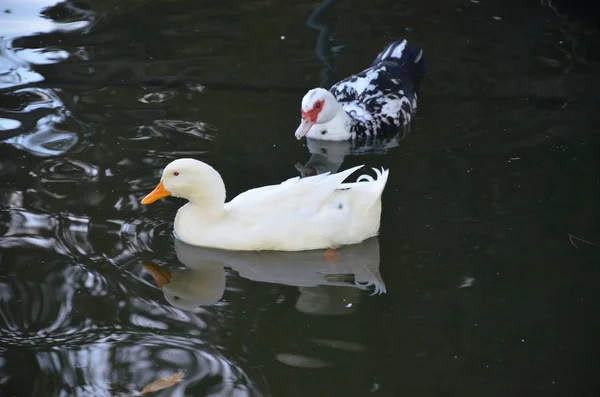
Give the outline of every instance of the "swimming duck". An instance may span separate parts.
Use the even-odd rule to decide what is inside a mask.
[[[339,246],[358,243],[378,234],[381,214],[381,196],[387,181],[389,170],[373,169],[378,176],[362,175],[354,183],[342,183],[346,178],[363,166],[359,166],[334,174],[327,173],[304,178],[294,177],[279,184],[250,189],[225,203],[226,192],[224,183],[219,173],[208,164],[191,158],[176,159],[165,167],[159,185],[140,202],[146,205],[169,195],[184,198],[190,201],[179,209],[175,217],[174,228],[175,236],[187,244],[229,250],[255,251],[260,250],[297,251],[328,248],[333,249]]]
[[[300,139],[304,136],[315,139],[339,141],[389,135],[394,135],[404,126],[410,123],[417,109],[417,91],[425,70],[422,49],[415,45],[408,47],[405,39],[390,44],[377,56],[370,67],[357,74],[348,77],[335,84],[328,90],[321,88],[313,88],[303,97],[301,107],[301,122],[295,133],[296,138]]]

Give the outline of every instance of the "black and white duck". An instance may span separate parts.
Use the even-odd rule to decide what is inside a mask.
[[[303,98],[301,108],[301,122],[295,133],[298,140],[304,137],[323,140],[339,141],[393,135],[397,133],[401,127],[408,125],[414,116],[417,108],[417,93],[420,82],[425,73],[425,67],[422,50],[418,45],[407,46],[407,40],[400,40],[390,44],[378,55],[369,68],[346,78],[335,84],[328,90],[321,88],[313,88]]]

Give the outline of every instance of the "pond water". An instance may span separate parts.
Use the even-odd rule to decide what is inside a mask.
[[[152,395],[168,396],[330,396],[549,395],[594,396],[599,389],[600,280],[599,171],[600,84],[597,19],[581,6],[565,10],[549,1],[455,0],[223,1],[185,0],[4,0],[0,10],[0,338],[0,396],[127,396],[158,379],[184,370],[183,380]],[[210,163],[224,176],[229,199],[245,190],[309,172],[344,169],[360,164],[391,169],[384,196],[380,236],[357,246],[342,248],[336,267],[309,253],[236,255],[186,246],[172,240],[172,220],[183,200],[170,198],[142,207],[138,201],[156,185],[163,166],[178,157],[194,157]],[[301,98],[309,88],[330,84],[367,66],[387,42],[404,37],[423,48],[428,72],[422,83],[417,117],[406,136],[381,148],[295,140]]]

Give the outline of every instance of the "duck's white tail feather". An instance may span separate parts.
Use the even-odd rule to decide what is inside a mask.
[[[367,209],[370,209],[374,204],[380,200],[382,194],[387,182],[389,174],[389,169],[380,168],[381,170],[374,168],[373,169],[377,176],[375,180],[373,180],[371,184],[371,188],[373,192],[373,199],[369,205],[368,205]]]
[[[358,177],[356,182],[348,183],[344,183],[340,185],[339,189],[360,189],[369,193],[365,195],[369,199],[364,204],[364,210],[368,211],[380,198],[386,185],[389,174],[389,169],[380,168],[382,169],[372,168],[376,175],[375,178],[370,175],[364,174]]]
[[[339,189],[355,188],[358,187],[365,186],[365,183],[375,183],[373,184],[383,183],[383,187],[387,181],[387,178],[389,174],[389,169],[383,169],[371,168],[376,174],[376,178],[373,178],[373,176],[365,174],[360,175],[355,182],[344,183],[340,185]]]
[[[306,196],[302,203],[302,210],[308,213],[316,213],[323,204],[335,190],[339,189],[345,179],[357,170],[365,166],[360,164],[359,166],[353,167],[344,171],[329,175],[324,178],[320,178],[322,174],[307,178],[301,178],[299,183],[302,183],[302,179],[317,178],[319,179],[313,179],[319,181],[314,186],[309,195]]]

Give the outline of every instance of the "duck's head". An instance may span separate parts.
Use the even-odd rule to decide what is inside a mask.
[[[222,200],[221,205],[225,197],[225,190],[222,179],[218,173],[214,168],[207,164],[197,160],[188,158],[174,160],[164,168],[160,182],[152,192],[142,199],[141,204],[150,204],[159,199],[164,197],[171,196],[184,198],[190,201]]]
[[[307,92],[307,93],[303,98],[301,106],[301,122],[295,133],[296,138],[300,139],[308,133],[313,125],[326,123],[332,120],[341,109],[340,105],[332,94],[328,90],[321,88],[316,88]]]

